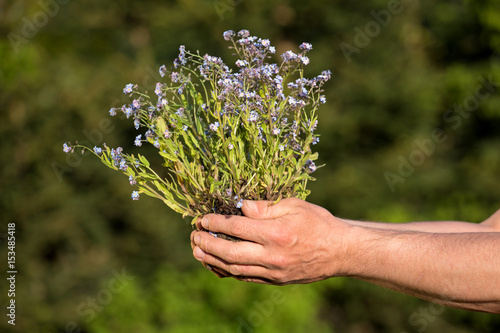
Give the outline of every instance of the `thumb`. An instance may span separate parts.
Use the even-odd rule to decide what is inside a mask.
[[[244,200],[242,208],[241,208],[244,215],[249,218],[258,219],[270,219],[279,217],[286,214],[280,202],[274,205],[272,201],[258,201]]]

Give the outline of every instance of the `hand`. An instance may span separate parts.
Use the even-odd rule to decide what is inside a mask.
[[[281,285],[293,283],[308,283],[340,275],[344,272],[346,253],[343,238],[350,225],[336,218],[326,210],[320,207],[295,198],[285,199],[274,205],[266,201],[244,201],[242,209],[244,216],[227,216],[212,214],[205,216],[202,220],[197,222],[198,229],[205,229],[214,232],[220,232],[243,239],[240,243],[217,238],[204,231],[192,231],[191,240],[194,257],[221,277],[231,276],[240,280]]]

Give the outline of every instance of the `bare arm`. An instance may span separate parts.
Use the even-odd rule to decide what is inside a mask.
[[[213,231],[227,233],[250,241],[234,243],[216,238],[205,232],[192,232],[192,244],[195,257],[204,263],[213,266],[216,273],[221,276],[232,276],[242,280],[274,284],[307,283],[335,276],[347,276],[367,281],[438,303],[464,309],[500,313],[500,257],[497,252],[500,248],[499,216],[498,212],[481,224],[471,224],[463,222],[420,222],[404,224],[392,224],[343,220],[335,217],[322,208],[296,199],[286,199],[272,207],[267,202],[245,202],[243,208],[246,217],[228,217],[217,215],[210,215],[203,219],[204,227]]]
[[[474,223],[459,221],[439,221],[399,223],[391,223],[373,222],[342,219],[341,220],[352,225],[369,227],[373,228],[406,231],[417,231],[435,233],[456,233],[479,232],[491,232],[500,231],[500,209],[495,214],[485,221],[481,223]]]

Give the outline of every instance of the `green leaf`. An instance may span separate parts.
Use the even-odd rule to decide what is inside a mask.
[[[149,168],[150,164],[148,160],[143,156],[142,155],[138,155],[139,159],[144,166],[148,168]]]

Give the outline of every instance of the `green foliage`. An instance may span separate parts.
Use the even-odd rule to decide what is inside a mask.
[[[248,320],[254,302],[269,299],[268,288],[215,278],[192,258],[188,228],[159,200],[130,201],[130,187],[118,172],[103,169],[100,161],[61,153],[60,144],[69,138],[81,137],[80,144],[116,147],[137,134],[124,119],[112,122],[105,112],[129,102],[127,96],[116,97],[116,88],[135,81],[142,91],[152,91],[161,79],[156,67],[177,56],[179,43],[228,59],[232,53],[220,39],[223,30],[247,27],[255,34],[273,41],[279,55],[304,41],[312,42],[311,63],[303,73],[307,78],[317,75],[325,68],[331,68],[335,78],[324,90],[329,102],[319,111],[319,164],[326,164],[314,174],[321,181],[309,183],[310,201],[322,205],[340,217],[394,222],[447,219],[481,221],[498,208],[500,98],[497,89],[464,117],[452,109],[474,94],[481,77],[500,81],[499,1],[402,1],[402,12],[391,15],[390,22],[362,44],[356,28],[364,32],[373,15],[387,9],[389,1],[371,0],[365,2],[277,0],[214,1],[204,0],[168,1],[60,1],[58,12],[30,30],[27,23],[42,17],[42,4],[55,2],[49,1],[7,1],[0,9],[0,71],[1,135],[0,220],[6,223],[16,222],[19,277],[17,286],[18,320],[15,328],[0,320],[1,332],[66,332],[65,325],[72,320],[87,332],[113,332],[111,325],[128,323],[142,332],[160,330],[159,311],[166,317],[188,304],[200,312],[174,322],[176,330],[185,325],[193,331],[204,332],[204,326],[194,327],[191,318],[216,316],[219,325],[235,331],[238,317]],[[431,304],[356,281],[334,279],[298,288],[295,301],[288,298],[259,329],[276,332],[284,331],[279,324],[292,331],[294,323],[305,331],[317,331],[307,326],[325,322],[331,332],[417,332],[425,327],[421,317],[410,317]],[[500,330],[499,316],[445,309],[426,323],[424,332],[495,332]],[[89,323],[75,309],[89,297],[95,297],[112,276],[112,269],[124,267],[137,278]],[[407,161],[414,150],[423,152],[425,159],[391,191],[383,174],[388,171],[399,176],[400,157]],[[431,139],[434,128],[443,128],[447,138],[428,155],[417,145]],[[359,49],[347,60],[339,46],[343,41]],[[141,153],[155,166],[154,148],[143,146]],[[7,36],[12,32],[26,39],[14,46]],[[210,295],[210,301],[194,302],[194,292]],[[161,280],[172,285],[167,296],[159,290]],[[2,237],[0,258],[7,258]],[[449,116],[461,116],[452,122],[443,116],[450,110]],[[6,283],[2,283],[0,293],[6,295]],[[24,25],[32,37],[23,37]],[[227,315],[213,310],[226,307]],[[176,269],[161,268],[167,263]]]
[[[320,141],[314,133],[318,122],[316,114],[317,108],[326,101],[322,88],[332,73],[326,71],[311,80],[304,78],[304,68],[310,61],[306,54],[313,46],[303,42],[299,55],[289,50],[282,55],[283,60],[280,65],[267,63],[265,59],[276,52],[269,40],[250,36],[249,30],[241,30],[236,41],[234,31],[224,32],[224,38],[232,43],[231,47],[239,58],[236,63],[240,69],[236,74],[219,58],[208,55],[201,56],[185,50],[181,45],[179,57],[174,61],[175,70],[170,74],[170,83],[157,82],[155,92],[158,101],[152,101],[148,93],[139,91],[137,85],[127,84],[123,91],[127,95],[136,97],[129,106],[109,109],[112,116],[121,110],[127,119],[133,117],[136,129],[143,127],[148,129],[142,141],[142,133],[136,137],[135,146],[141,146],[144,140],[156,147],[168,172],[168,177],[162,177],[153,169],[145,156],[122,153],[122,148],[111,149],[105,144],[103,148],[64,144],[64,151],[68,153],[79,147],[92,152],[107,166],[128,176],[132,185],[137,185],[140,190],[133,192],[132,199],[137,200],[140,193],[160,199],[175,212],[195,218],[213,212],[237,215],[243,199],[277,201],[283,198],[294,197],[305,199],[309,193],[306,187],[308,180],[315,180],[309,175],[317,169],[314,162],[318,156],[310,147]],[[159,70],[161,76],[165,75],[167,68],[163,65]],[[284,95],[285,85],[289,93]]]
[[[246,284],[228,280],[223,284],[214,276],[202,270],[195,272],[179,272],[176,267],[169,265],[158,269],[155,275],[146,286],[133,280],[105,306],[88,328],[95,333],[116,331],[123,332],[201,332],[275,332],[279,331],[294,332],[303,332],[310,329],[320,332],[328,332],[327,326],[319,320],[312,320],[319,312],[318,294],[309,286],[296,286],[280,287]]]

